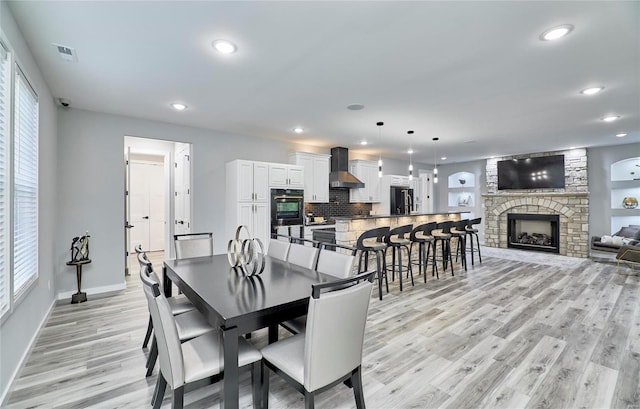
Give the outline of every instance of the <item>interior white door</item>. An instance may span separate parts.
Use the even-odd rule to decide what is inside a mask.
[[[164,168],[163,163],[153,163],[130,160],[130,191],[129,189],[131,223],[134,227],[130,228],[130,252],[135,252],[135,247],[141,244],[143,251],[155,251],[164,250],[164,235],[165,217],[164,194]]]
[[[147,170],[147,165],[143,163],[130,160],[130,187],[129,191],[130,209],[130,221],[133,226],[130,230],[130,253],[135,252],[136,246],[140,245],[144,251],[149,251],[149,182],[146,176]]]
[[[164,250],[165,227],[166,223],[164,196],[164,166],[156,165],[148,166],[149,202],[149,251],[155,251]]]
[[[129,196],[130,188],[130,153],[131,149],[128,145],[125,154],[125,223],[124,227],[125,233],[125,274],[128,275],[131,273],[133,267],[130,263],[129,257],[129,249],[131,248],[130,241],[131,243],[130,231],[132,224],[131,225],[130,202],[130,194]]]
[[[191,219],[190,215],[191,205],[191,196],[190,187],[191,181],[190,148],[190,144],[177,144],[175,158],[175,215],[174,228],[175,234],[185,234],[190,233],[190,225]]]

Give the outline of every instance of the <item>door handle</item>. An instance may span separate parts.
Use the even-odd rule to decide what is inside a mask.
[[[128,229],[135,227],[135,226],[130,224],[127,222],[124,227]]]
[[[181,221],[176,221],[176,224],[179,224],[184,225],[184,221],[180,220]]]
[[[149,218],[149,216],[146,216],[142,217],[142,219],[148,220]]]

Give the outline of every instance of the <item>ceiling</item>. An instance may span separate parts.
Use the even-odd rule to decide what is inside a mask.
[[[325,2],[194,2],[142,1],[114,2],[21,1],[8,3],[55,97],[69,99],[72,107],[293,142],[326,147],[340,145],[365,153],[408,159],[407,148],[413,146],[415,161],[432,163],[436,154],[457,162],[503,155],[640,142],[640,2],[516,2]],[[543,31],[562,24],[572,24],[574,29],[568,36],[553,42],[538,39]],[[238,45],[237,53],[223,56],[212,49],[211,42],[222,37]],[[78,62],[62,61],[52,42],[76,49]],[[596,85],[606,86],[603,92],[593,96],[580,95],[580,90]],[[173,102],[184,102],[189,109],[178,113],[169,106]],[[622,118],[609,124],[600,119],[612,113]],[[345,107],[352,103],[364,104],[364,110],[352,111]],[[306,129],[300,136],[292,131],[298,125]],[[370,142],[365,148],[360,145],[362,138]],[[623,131],[627,137],[614,137]]]

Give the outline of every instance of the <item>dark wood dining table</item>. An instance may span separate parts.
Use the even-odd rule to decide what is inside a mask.
[[[306,314],[313,284],[333,281],[334,277],[267,256],[263,273],[255,276],[247,276],[241,270],[230,267],[227,256],[223,255],[174,260],[165,260],[163,267],[163,276],[165,295],[171,296],[171,282],[176,285],[213,326],[220,328],[223,336],[224,372],[221,398],[224,408],[238,408],[239,400],[238,337],[262,328],[269,328],[269,343],[277,340],[278,323]]]

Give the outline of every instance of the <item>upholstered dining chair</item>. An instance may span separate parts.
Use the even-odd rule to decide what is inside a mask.
[[[195,308],[187,298],[182,295],[167,298],[173,315],[177,315],[194,310]],[[153,271],[153,267],[145,252],[144,252],[139,244],[135,249],[140,267],[148,266],[149,271]],[[151,315],[149,315],[147,329],[143,343],[142,348],[146,348],[151,337],[153,329],[153,327]]]
[[[179,259],[208,256],[213,255],[213,233],[193,233],[191,234],[178,234],[174,235],[174,239],[176,254],[176,258]]]
[[[314,269],[316,264],[316,260],[319,249],[317,247],[307,246],[300,244],[291,244],[289,250],[287,258],[287,262],[294,264],[310,269]]]
[[[305,408],[314,408],[315,395],[346,381],[350,381],[353,388],[357,409],[364,409],[365,405],[361,375],[361,367],[364,332],[375,272],[370,272],[342,280],[313,286],[308,309],[306,331],[268,345],[261,350],[263,356],[262,367],[263,392],[262,403],[264,409],[268,409],[269,369],[281,376],[305,397]]]
[[[170,307],[160,289],[157,283],[147,289],[151,313],[156,330],[160,364],[160,370],[152,403],[154,409],[160,408],[168,384],[172,392],[172,408],[179,409],[183,408],[183,399],[186,386],[213,377],[216,382],[224,370],[224,363],[222,349],[222,338],[219,331],[212,331],[182,343],[176,319],[171,313]],[[261,353],[242,338],[238,338],[238,367],[250,366],[252,370],[253,398],[254,407],[259,408],[261,396],[260,391],[260,371]]]
[[[275,239],[270,239],[267,254],[272,257],[276,258],[280,260],[286,261],[289,252],[290,244],[288,241],[284,241]]]
[[[355,260],[355,254],[358,249],[340,245],[328,243],[321,243],[317,262],[316,271],[333,276],[340,279],[348,278],[353,275],[353,268]],[[303,333],[305,330],[307,317],[305,315],[294,319],[285,321],[281,323],[282,327],[294,334]],[[346,254],[331,250],[331,248],[336,249],[340,248],[350,253]]]
[[[175,318],[175,324],[178,336],[181,341],[186,341],[203,335],[214,330],[208,323],[205,317],[199,312],[195,310],[176,315],[171,312],[171,306],[166,298],[165,299],[169,311]],[[142,282],[150,313],[152,308],[151,303],[152,289],[155,285],[160,288],[158,276],[145,265],[140,271],[140,275]],[[146,366],[147,368],[146,377],[151,376],[158,356],[158,346],[157,342],[158,336],[158,330],[154,329],[154,335]],[[156,321],[153,320],[153,314],[151,314],[154,325]]]

